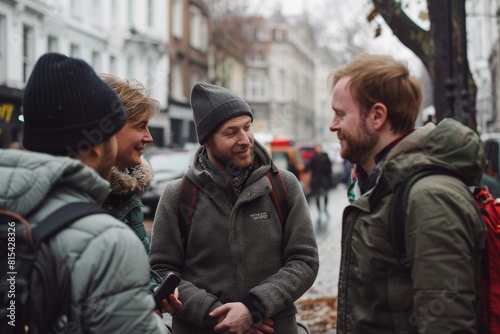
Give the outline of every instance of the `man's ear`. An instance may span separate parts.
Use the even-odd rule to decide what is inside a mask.
[[[372,124],[374,129],[379,130],[386,124],[387,120],[387,110],[386,106],[382,103],[378,102],[373,105],[370,110],[370,117],[372,121]]]
[[[77,158],[81,161],[86,165],[90,167],[95,168],[97,163],[99,159],[104,153],[103,143],[100,143],[100,144],[87,148],[84,149],[86,150],[78,151]]]

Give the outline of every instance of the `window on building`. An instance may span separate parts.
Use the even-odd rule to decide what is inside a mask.
[[[129,56],[127,59],[127,75],[130,79],[131,78],[135,77],[134,71],[135,73],[134,64],[134,58],[133,56]]]
[[[201,81],[197,73],[193,73],[191,74],[190,83],[190,87],[193,87],[196,83]]]
[[[112,26],[116,26],[118,23],[119,14],[118,16],[119,9],[119,1],[117,0],[112,0],[111,5],[111,13],[110,17]]]
[[[117,60],[115,56],[111,55],[109,59],[109,73],[117,75]]]
[[[79,17],[83,16],[82,15],[82,0],[71,0],[70,5],[71,12],[72,16]]]
[[[149,27],[154,27],[154,0],[148,0],[147,11],[147,23]]]
[[[70,56],[76,58],[80,58],[80,49],[79,45],[72,43],[70,45]]]
[[[134,24],[134,1],[132,0],[128,0],[128,4],[127,8],[128,12],[128,22],[133,28]]]
[[[246,95],[249,99],[256,100],[261,100],[265,99],[266,95],[266,91],[265,86],[266,86],[266,82],[265,78],[259,75],[250,75],[246,77],[245,93],[245,97]]]
[[[7,79],[6,75],[6,71],[7,65],[6,67],[7,60],[6,49],[7,51],[6,42],[7,35],[6,26],[6,20],[5,16],[0,15],[0,84],[4,84],[5,83]]]
[[[155,75],[154,70],[153,59],[150,57],[148,57],[147,60],[147,74],[146,72],[147,80],[147,85],[150,91],[151,91],[154,89],[155,83]]]
[[[101,4],[101,0],[93,0],[92,3],[92,24],[96,25],[97,26],[101,26],[102,24],[102,19],[101,15],[102,11]]]
[[[287,55],[287,54],[286,50],[281,50],[279,53],[279,63],[280,67],[286,67]]]
[[[56,37],[52,36],[49,35],[47,41],[47,51],[50,52],[58,52],[59,50],[58,40]]]
[[[208,19],[206,16],[202,16],[201,19],[201,26],[200,30],[201,36],[200,45],[200,49],[203,51],[208,51],[209,43],[209,32]]]
[[[179,64],[172,64],[172,66],[171,71],[172,71],[171,75],[172,77],[170,90],[173,98],[177,100],[182,100],[184,99],[183,92],[183,83],[181,69]]]
[[[29,74],[33,65],[34,53],[34,37],[33,28],[27,25],[23,25],[23,78],[23,82],[26,82],[29,76]]]
[[[244,28],[245,34],[245,39],[248,41],[253,41],[254,39],[254,27],[253,27],[249,25],[250,26],[248,26]]]
[[[271,32],[269,29],[265,28],[261,28],[257,30],[256,40],[257,39],[258,41],[265,42],[270,41],[271,37]]]
[[[190,25],[190,45],[195,48],[202,51],[208,51],[208,21],[206,17],[202,13],[201,9],[191,4],[190,9],[191,18]]]
[[[172,25],[171,27],[173,36],[179,38],[179,39],[183,37],[183,1],[181,0],[174,0],[174,1],[171,19]]]
[[[286,82],[284,73],[280,73],[279,75],[278,86],[278,97],[283,100],[284,99],[286,99],[286,90],[285,88]]]
[[[250,53],[246,54],[246,61],[249,66],[264,66],[266,63],[267,56],[265,53],[259,52],[253,52],[255,53]]]
[[[277,29],[274,31],[274,35],[275,41],[279,42],[284,40],[284,34],[283,30],[279,29]]]
[[[101,62],[101,56],[99,52],[95,51],[93,51],[92,54],[92,66],[94,70],[98,73],[102,71]]]

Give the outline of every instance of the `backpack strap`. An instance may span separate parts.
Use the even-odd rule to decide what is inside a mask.
[[[416,182],[425,177],[432,175],[439,175],[437,174],[457,176],[450,171],[439,169],[425,169],[414,174],[397,186],[394,192],[390,211],[389,222],[389,228],[392,247],[401,265],[405,270],[409,271],[410,267],[407,258],[405,243],[405,234],[406,212],[407,204],[410,190]]]
[[[270,171],[268,171],[266,175],[270,181],[272,186],[272,191],[270,194],[272,200],[275,207],[276,212],[279,218],[282,228],[283,233],[284,229],[289,213],[289,204],[288,193],[281,173],[277,167],[273,164]]]
[[[180,186],[178,202],[177,210],[178,224],[183,244],[185,254],[187,250],[187,245],[188,237],[195,209],[197,199],[198,189],[192,182],[185,174],[182,178]]]
[[[184,175],[181,180],[178,200],[177,213],[178,224],[183,244],[184,253],[186,254],[188,238],[196,205],[198,192],[198,188],[193,184],[191,180]],[[273,165],[266,175],[272,184],[272,191],[270,194],[274,206],[281,223],[283,234],[284,232],[284,227],[289,215],[289,202],[287,190],[281,173],[278,168]]]
[[[79,219],[92,214],[104,213],[108,214],[105,210],[95,204],[82,202],[77,202],[65,205],[52,213],[41,222],[34,228],[32,230],[33,243],[35,248],[44,240],[56,234],[69,225]]]

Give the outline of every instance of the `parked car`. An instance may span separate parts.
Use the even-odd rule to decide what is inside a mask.
[[[304,143],[300,143],[296,145],[298,148],[303,160],[307,167],[309,161],[314,155],[316,151],[316,143],[306,142]]]
[[[500,133],[494,133],[492,134],[488,134],[481,137],[483,141],[485,152],[486,161],[481,181],[481,185],[487,185],[489,190],[493,197],[500,197]]]
[[[295,174],[299,181],[307,198],[311,193],[311,189],[310,185],[311,179],[311,172],[306,167],[299,150],[296,146],[292,145],[289,140],[283,139],[273,140],[269,148],[274,164],[278,167],[287,170]]]
[[[153,179],[150,186],[142,197],[142,201],[144,205],[144,213],[151,216],[154,216],[160,197],[167,183],[177,179],[181,178],[193,160],[195,150],[191,150],[164,148],[152,147],[144,150],[144,156],[147,161],[149,161],[153,171]]]

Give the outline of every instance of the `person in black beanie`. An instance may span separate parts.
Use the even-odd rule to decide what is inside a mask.
[[[228,89],[205,83],[197,83],[192,89],[191,104],[200,146],[192,163],[182,179],[168,183],[159,201],[153,225],[150,261],[152,269],[163,275],[171,271],[180,274],[183,279],[179,286],[179,298],[183,303],[180,309],[173,311],[173,332],[177,334],[203,333],[208,334],[224,332],[294,334],[307,332],[307,327],[296,322],[294,302],[311,287],[316,277],[319,266],[317,246],[307,202],[297,178],[287,170],[278,170],[265,148],[255,140],[252,128],[253,114],[248,104]],[[272,198],[281,193],[272,189],[271,174],[279,171],[285,188],[278,202],[286,201],[290,211],[282,223],[283,211],[278,212]],[[178,198],[191,183],[192,192],[198,193],[187,208]],[[185,235],[179,228],[184,208],[189,216]]]
[[[54,53],[42,55],[35,65],[24,91],[23,102],[24,126],[23,145],[26,150],[0,150],[0,168],[2,175],[0,186],[0,210],[8,210],[23,216],[34,226],[59,209],[69,204],[78,202],[94,204],[99,207],[111,191],[109,184],[105,179],[109,174],[117,153],[116,135],[127,121],[125,111],[114,90],[100,78],[85,61]],[[149,268],[147,255],[142,244],[128,227],[108,214],[96,213],[78,219],[50,239],[49,247],[54,259],[58,259],[58,266],[65,268],[59,274],[70,280],[68,291],[63,289],[63,285],[56,283],[61,289],[60,293],[69,298],[69,304],[56,315],[45,316],[30,309],[30,329],[41,333],[49,331],[40,328],[32,319],[56,319],[46,326],[57,326],[59,332],[104,333],[169,333],[160,317],[153,312],[154,304],[153,298],[147,293]],[[47,295],[46,301],[60,305],[53,295]],[[37,293],[43,292],[45,288],[41,287]],[[33,299],[33,304],[38,305],[38,301]]]

